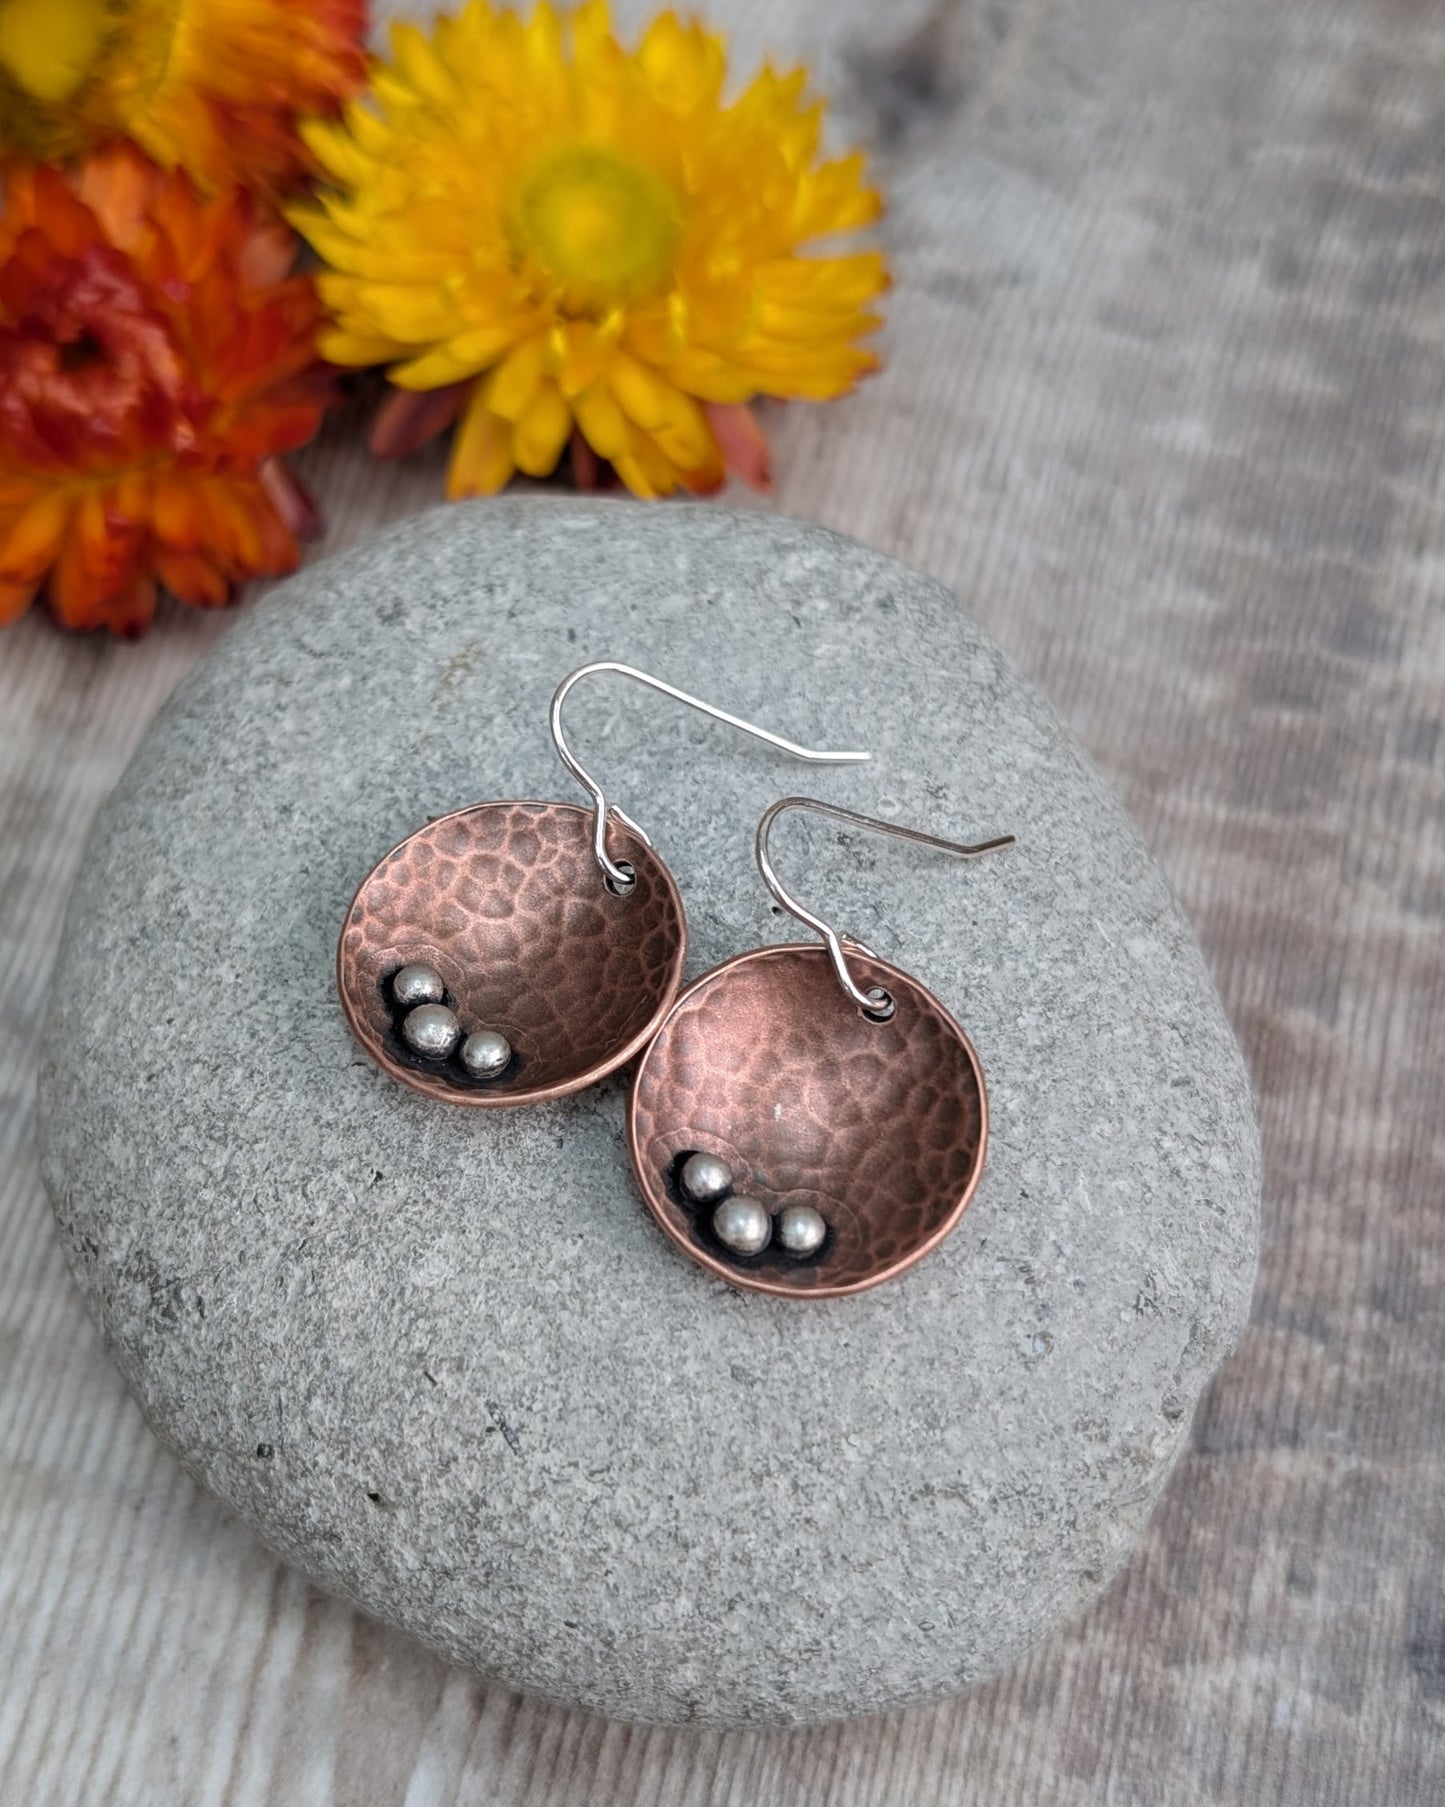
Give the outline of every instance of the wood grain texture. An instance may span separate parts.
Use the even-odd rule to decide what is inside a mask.
[[[63,1270],[29,1143],[34,1045],[60,910],[89,822],[157,705],[225,622],[172,617],[139,649],[64,640],[30,621],[0,643],[0,1800],[49,1807],[613,1807],[961,1807],[1043,1803],[1428,1804],[1445,1797],[1445,955],[1445,17],[1433,0],[981,0],[956,4],[716,0],[741,50],[806,54],[839,97],[842,127],[874,138],[892,191],[889,372],[846,405],[776,414],[780,507],[852,532],[941,576],[1050,693],[1123,791],[1195,918],[1257,1076],[1270,1174],[1262,1273],[1250,1335],[1199,1411],[1192,1444],[1143,1549],[1102,1605],[999,1683],[934,1710],[789,1736],[699,1736],[608,1725],[533,1704],[456,1674],[315,1592],[264,1555],[153,1443],[107,1362]],[[341,545],[436,494],[438,458],[373,470],[354,448],[356,419],[338,422],[306,461]]]

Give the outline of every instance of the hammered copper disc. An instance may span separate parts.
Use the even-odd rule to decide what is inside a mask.
[[[620,1067],[647,1042],[677,995],[686,951],[685,918],[675,883],[668,869],[640,836],[613,817],[608,824],[608,851],[637,874],[626,896],[612,893],[593,855],[591,810],[563,803],[519,801],[483,804],[439,818],[409,837],[383,858],[363,882],[348,912],[338,947],[337,986],[351,1027],[368,1054],[391,1075],[431,1097],[474,1107],[515,1106],[574,1093]],[[410,963],[426,963],[440,973],[465,1034],[484,1028],[499,1030],[513,1044],[513,1062],[499,1078],[471,1079],[455,1056],[442,1063],[420,1058],[402,1041],[388,986],[394,973]]]
[[[860,987],[883,986],[895,1000],[894,1016],[881,1024],[863,1017],[842,991],[822,946],[765,947],[733,958],[697,980],[678,999],[639,1062],[628,1111],[631,1154],[646,1201],[663,1229],[687,1254],[736,1286],[787,1296],[828,1297],[865,1290],[906,1269],[939,1243],[957,1224],[979,1181],[987,1139],[987,1105],[981,1066],[966,1034],[932,993],[889,963],[850,950],[849,961]],[[774,1244],[750,1260],[728,1252],[711,1234],[711,1206],[692,1205],[678,1188],[677,1173],[689,1153],[717,1154],[732,1168],[735,1192],[754,1198],[774,1213],[793,1202],[815,1206],[831,1229],[818,1255],[797,1262]]]

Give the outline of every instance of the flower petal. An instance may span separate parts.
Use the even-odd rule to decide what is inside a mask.
[[[573,409],[579,426],[589,443],[600,456],[614,461],[630,452],[632,444],[624,415],[611,394],[602,384],[595,384],[574,400]]]
[[[0,582],[33,586],[53,561],[63,540],[73,505],[71,497],[60,487],[41,491],[29,505],[13,515],[0,529]]]
[[[525,413],[515,425],[513,435],[513,454],[517,467],[527,474],[536,477],[546,476],[554,469],[572,430],[572,414],[555,383],[545,379],[538,387]]]
[[[528,409],[541,381],[546,353],[546,340],[538,334],[516,346],[498,366],[490,381],[489,404],[492,412],[513,423],[518,422]]]
[[[478,382],[473,386],[472,395],[455,438],[447,479],[448,498],[497,493],[514,473],[510,424],[492,412],[487,403],[486,383]]]
[[[392,459],[410,455],[439,433],[452,426],[462,409],[471,385],[463,381],[442,387],[421,392],[394,390],[388,395],[377,415],[368,442],[371,451],[378,457]]]
[[[727,467],[751,487],[763,493],[770,493],[772,487],[769,446],[750,409],[745,405],[727,405],[708,403],[704,411]]]

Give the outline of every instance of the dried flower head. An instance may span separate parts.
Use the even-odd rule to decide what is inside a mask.
[[[72,178],[44,166],[12,165],[5,171],[0,210],[0,626],[16,619],[42,591],[61,624],[136,635],[150,623],[158,581],[187,603],[211,607],[227,600],[235,581],[294,568],[299,536],[314,528],[310,505],[279,459],[315,433],[331,389],[314,350],[320,307],[310,280],[287,275],[296,241],[281,224],[257,224],[254,202],[240,191],[202,201],[182,174],[160,172],[131,147],[116,147],[93,156]]]
[[[448,483],[451,495],[495,491],[516,471],[547,474],[573,439],[576,462],[605,458],[639,496],[719,487],[728,462],[756,483],[766,482],[766,450],[745,404],[762,395],[824,400],[846,393],[878,360],[861,342],[879,324],[870,307],[887,283],[878,253],[810,254],[804,246],[873,221],[880,203],[864,183],[862,155],[820,161],[821,106],[806,101],[803,75],[763,72],[727,102],[722,40],[665,12],[629,52],[613,36],[605,4],[585,4],[564,20],[545,3],[527,19],[477,0],[430,31],[399,24],[368,100],[350,104],[341,122],[305,128],[332,190],[291,215],[330,268],[318,281],[337,323],[322,345],[338,363],[391,362],[390,378],[403,392],[384,409],[373,443],[382,452],[406,451],[460,416]]]
[[[365,0],[0,0],[0,151],[48,161],[66,161],[116,136],[129,136],[162,166],[184,168],[206,189],[240,184],[275,192],[293,188],[311,163],[295,127],[299,114],[334,113],[364,80]]]

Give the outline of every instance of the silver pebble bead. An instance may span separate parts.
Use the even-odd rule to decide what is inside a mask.
[[[732,1173],[726,1162],[711,1153],[699,1152],[691,1155],[683,1165],[679,1177],[682,1192],[692,1201],[701,1203],[721,1198],[732,1186]]]
[[[716,1206],[712,1221],[714,1232],[724,1246],[741,1255],[754,1255],[766,1247],[771,1237],[772,1223],[770,1215],[757,1201],[734,1195]]]
[[[784,1208],[777,1218],[778,1242],[788,1253],[797,1256],[812,1255],[821,1247],[827,1235],[827,1222],[813,1206],[794,1204]]]
[[[512,1047],[508,1040],[496,1030],[484,1029],[473,1032],[463,1041],[460,1051],[460,1059],[463,1066],[472,1077],[480,1079],[495,1078],[505,1070],[512,1058]]]
[[[392,981],[393,998],[400,1008],[409,1009],[428,1004],[441,1004],[445,995],[445,985],[439,973],[429,966],[421,963],[414,963],[403,967],[395,975]]]
[[[414,1051],[428,1058],[444,1059],[451,1054],[461,1037],[461,1026],[454,1012],[444,1005],[429,1003],[409,1011],[402,1024],[402,1036]]]

